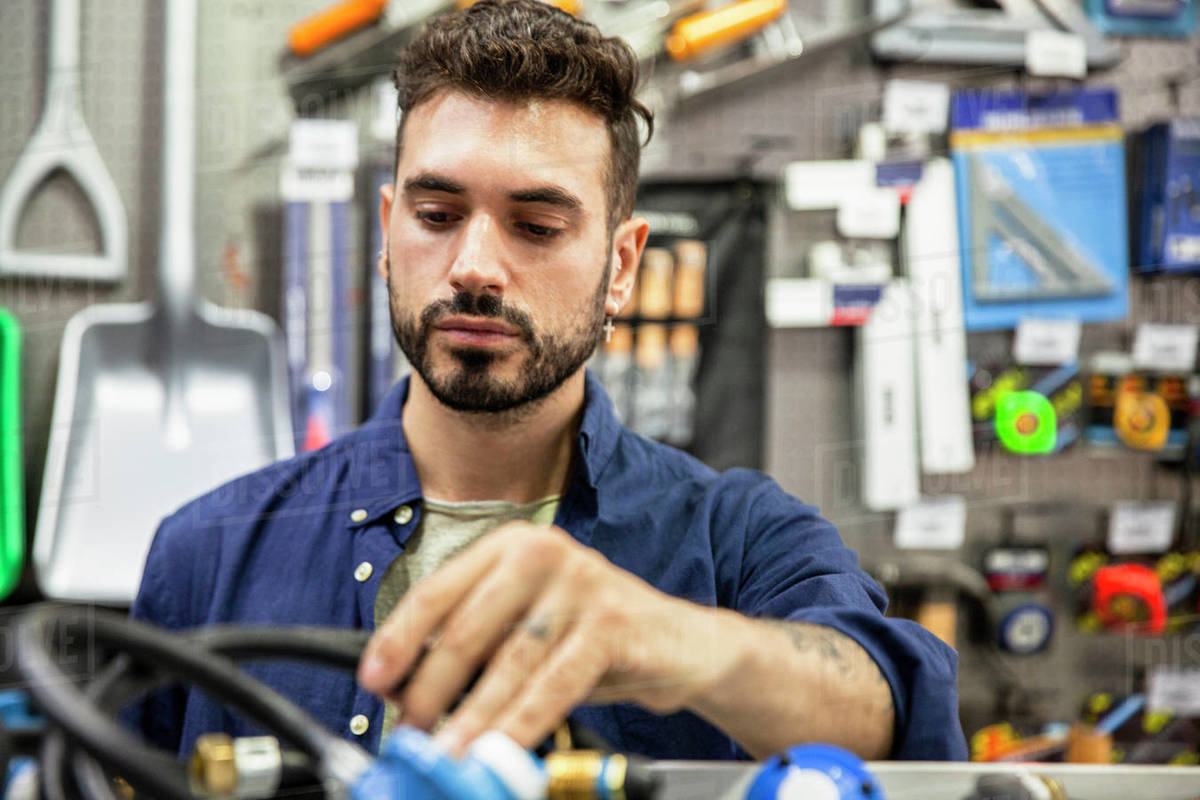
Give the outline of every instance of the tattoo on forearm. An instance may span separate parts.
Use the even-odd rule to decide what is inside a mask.
[[[840,663],[844,663],[844,657],[840,647],[839,639],[844,643],[846,637],[830,629],[821,628],[782,620],[770,620],[771,624],[775,625],[788,635],[797,649],[803,652],[816,652],[830,660]]]
[[[866,673],[872,683],[883,687],[889,711],[893,710],[890,687],[873,659],[852,639],[831,628],[822,626],[776,619],[763,620],[785,632],[799,651],[814,653],[825,658],[834,668],[844,671],[847,676]]]

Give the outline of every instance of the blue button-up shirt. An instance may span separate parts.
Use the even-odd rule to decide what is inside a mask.
[[[885,595],[841,541],[833,526],[762,474],[738,468],[720,474],[680,451],[646,440],[620,425],[598,380],[588,374],[574,470],[554,524],[664,592],[704,605],[733,609],[750,616],[784,618],[829,626],[853,638],[874,658],[891,688],[895,711],[893,758],[962,760],[967,752],[957,716],[956,653],[912,622],[884,618]],[[367,424],[327,446],[234,480],[188,504],[162,522],[150,550],[132,615],[172,629],[223,623],[326,626],[372,630],[378,582],[421,520],[421,488],[400,422],[408,381],[396,385]],[[742,759],[746,753],[728,736],[688,711],[660,717],[633,705],[581,706],[571,715],[620,749],[657,758]],[[383,718],[382,702],[360,688],[351,675],[297,663],[251,663],[249,671],[349,739],[377,751]],[[244,736],[258,732],[199,692],[180,689],[156,693],[133,714],[145,734],[161,746],[187,753],[200,733],[221,730]],[[370,721],[365,733],[350,731],[350,720],[362,714]],[[405,505],[414,513],[395,513]]]

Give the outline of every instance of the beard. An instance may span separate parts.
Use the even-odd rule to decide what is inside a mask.
[[[605,315],[604,306],[608,288],[608,268],[603,269],[599,286],[582,313],[572,316],[577,322],[563,334],[538,332],[529,313],[506,303],[494,294],[457,292],[452,299],[432,302],[416,316],[406,315],[394,282],[389,255],[387,265],[390,318],[396,341],[414,369],[439,402],[457,412],[499,413],[530,406],[553,392],[585,363],[601,340]],[[453,315],[467,315],[500,320],[517,330],[524,359],[515,378],[505,379],[496,375],[493,365],[497,360],[514,356],[506,353],[502,355],[481,347],[449,347],[451,363],[448,369],[436,370],[430,348],[430,337],[438,321]]]

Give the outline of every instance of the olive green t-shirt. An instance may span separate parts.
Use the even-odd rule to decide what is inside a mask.
[[[406,542],[404,551],[389,564],[381,580],[375,601],[374,614],[377,629],[396,606],[409,587],[434,571],[444,562],[498,526],[516,520],[525,520],[536,524],[551,525],[560,501],[560,495],[553,495],[528,504],[519,504],[503,501],[447,502],[425,498],[422,502],[422,517],[417,527]],[[389,732],[395,723],[397,709],[389,703],[385,709],[384,732]]]

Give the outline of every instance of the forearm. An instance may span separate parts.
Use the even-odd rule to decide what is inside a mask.
[[[722,638],[737,654],[726,663],[732,665],[690,699],[689,708],[729,734],[752,755],[760,758],[788,746],[805,742],[822,742],[839,745],[869,759],[886,757],[892,745],[894,710],[889,686],[873,659],[852,639],[828,627],[780,620],[751,619],[732,612],[705,609],[713,614],[713,624],[723,629]]]

